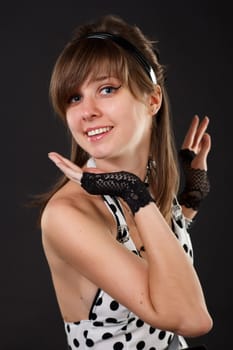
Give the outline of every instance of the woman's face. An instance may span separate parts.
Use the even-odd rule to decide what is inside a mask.
[[[122,85],[118,78],[101,75],[93,81],[87,79],[84,83],[70,99],[66,114],[68,126],[75,140],[88,154],[97,159],[116,158],[116,157],[137,155],[137,152],[141,152],[144,148],[149,149],[150,138],[152,118],[152,114],[150,106],[150,98],[145,96],[143,101],[137,100],[132,94],[127,87]]]

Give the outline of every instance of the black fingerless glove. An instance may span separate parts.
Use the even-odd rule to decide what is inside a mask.
[[[96,174],[92,173],[84,172],[81,180],[81,186],[89,193],[95,195],[102,195],[119,196],[127,203],[131,210],[134,215],[140,208],[145,206],[153,201],[153,200],[147,189],[146,185],[141,181],[139,177],[129,172],[122,171],[120,172],[106,173]]]
[[[185,186],[183,191],[179,194],[178,199],[179,203],[185,206],[194,210],[198,210],[202,201],[208,194],[210,190],[210,186],[207,171],[199,169],[195,169],[191,167],[191,163],[194,158],[196,154],[188,149],[183,149],[179,151],[180,160],[182,164],[185,177]]]

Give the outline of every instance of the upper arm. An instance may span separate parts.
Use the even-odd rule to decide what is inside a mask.
[[[110,232],[103,220],[94,220],[89,216],[64,202],[61,201],[47,207],[42,217],[42,223],[43,240],[58,256],[97,286],[102,289],[145,321],[158,327],[158,324],[154,325],[155,313],[149,295],[148,270],[146,261],[137,256],[122,245],[116,239]]]

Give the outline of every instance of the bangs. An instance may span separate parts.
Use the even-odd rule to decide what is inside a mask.
[[[72,42],[66,47],[56,63],[51,79],[50,88],[50,94],[53,106],[56,112],[64,117],[69,100],[77,90],[86,80],[94,81],[98,76],[114,77],[118,78],[122,83],[128,86],[129,68],[126,54],[121,48],[109,40],[97,39],[83,39],[77,42]]]

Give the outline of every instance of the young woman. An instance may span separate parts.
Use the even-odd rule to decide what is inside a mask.
[[[54,152],[49,153],[49,157],[65,175],[62,179],[46,197],[41,220],[43,246],[49,265],[56,294],[65,326],[69,349],[119,350],[124,349],[182,349],[188,347],[183,337],[195,337],[206,333],[212,328],[212,321],[207,309],[200,283],[192,263],[192,247],[187,228],[209,190],[206,161],[210,146],[210,136],[205,132],[209,121],[206,116],[200,123],[198,116],[194,117],[184,141],[182,155],[187,182],[185,188],[180,197],[182,208],[177,201],[177,192],[179,181],[175,151],[170,120],[169,106],[164,81],[164,68],[159,62],[151,41],[135,26],[131,26],[116,16],[105,16],[98,21],[80,26],[59,56],[52,74],[50,92],[54,109],[63,120],[71,134],[72,142],[71,161]]]

